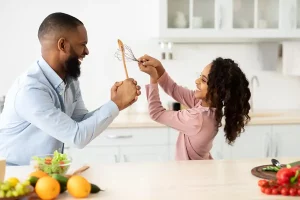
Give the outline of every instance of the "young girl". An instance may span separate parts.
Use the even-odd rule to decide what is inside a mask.
[[[139,66],[140,70],[150,75],[150,84],[146,85],[146,93],[148,101],[150,118],[155,121],[173,128],[180,132],[176,146],[176,160],[190,160],[213,159],[210,154],[213,140],[218,132],[218,128],[222,126],[222,118],[225,117],[225,123],[224,128],[226,140],[229,144],[233,144],[237,137],[244,131],[244,127],[250,120],[249,114],[250,106],[249,102],[250,96],[249,83],[244,74],[235,62],[230,59],[217,58],[205,67],[202,72],[200,77],[196,81],[196,90],[192,91],[178,85],[173,81],[163,67],[160,61],[147,55],[143,55],[139,60]],[[182,104],[188,107],[189,109],[178,111],[169,111],[162,107],[159,95],[158,83],[166,93]]]

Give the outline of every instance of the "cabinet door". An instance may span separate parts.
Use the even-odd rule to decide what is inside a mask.
[[[297,27],[297,20],[298,16],[297,15],[300,17],[298,9],[300,5],[296,3],[299,2],[300,2],[299,0],[280,0],[280,7],[279,28],[283,31],[291,30],[295,30]]]
[[[176,144],[179,133],[180,132],[172,128],[168,128],[169,136],[169,159],[171,160],[175,160],[176,148]]]
[[[224,152],[225,150],[225,155],[230,155],[229,157],[225,157],[225,159],[237,159],[258,158],[265,158],[270,156],[271,154],[271,126],[260,125],[256,126],[253,125],[245,127],[245,132],[240,134],[242,135],[236,139],[235,143],[231,146],[227,144],[223,145],[225,146]],[[231,152],[226,152],[228,150]]]
[[[273,151],[272,155],[275,157],[299,157],[300,155],[299,145],[300,137],[300,125],[274,125],[273,128],[272,139],[273,147]]]
[[[156,146],[152,145],[154,146],[124,146],[120,147],[121,157],[121,161],[124,162],[150,162],[163,161],[167,161],[168,159],[168,146],[166,145],[160,145]]]
[[[280,4],[280,0],[232,0],[233,4],[233,28],[244,29],[279,29]]]
[[[130,146],[135,145],[166,145],[168,142],[168,129],[166,128],[111,128],[106,130],[102,133],[89,144],[89,146],[122,146],[126,145]]]
[[[64,151],[72,157],[72,162],[75,164],[88,164],[111,163],[115,163],[119,162],[119,151],[118,147],[112,147],[92,146],[90,147],[88,146],[82,149],[68,148]]]
[[[212,35],[218,35],[218,29],[229,28],[230,24],[230,10],[228,5],[231,0],[159,0],[160,11],[159,32],[159,37],[162,42],[175,42],[179,39],[200,38],[212,37]]]
[[[214,139],[213,144],[213,146],[210,152],[214,160],[221,160],[230,157],[230,153],[232,153],[228,150],[226,150],[226,148],[228,149],[228,147],[227,147],[224,135],[223,127],[220,127],[218,133]],[[229,155],[226,155],[227,154]]]

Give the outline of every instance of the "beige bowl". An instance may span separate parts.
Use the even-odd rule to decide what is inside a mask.
[[[6,169],[6,159],[1,157],[0,158],[0,182],[3,182],[4,180]]]

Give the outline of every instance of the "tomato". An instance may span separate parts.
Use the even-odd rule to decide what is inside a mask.
[[[266,188],[265,190],[265,194],[271,194],[272,192],[271,188]]]
[[[265,186],[269,183],[268,182],[267,180],[260,180],[259,179],[258,184],[260,187]]]
[[[261,192],[264,193],[265,193],[266,188],[265,187],[261,187]]]
[[[289,190],[289,194],[292,196],[296,196],[297,194],[297,189],[293,188],[290,188]]]
[[[276,176],[278,183],[282,184],[286,184],[290,183],[290,179],[294,176],[295,176],[295,170],[293,170],[286,168],[281,168],[276,174]]]
[[[297,193],[300,197],[300,189],[299,190],[298,188]]]
[[[286,196],[289,195],[289,189],[287,188],[282,188],[280,192],[281,194]]]
[[[273,188],[272,190],[272,194],[275,195],[279,194],[279,190],[277,188]]]
[[[53,159],[45,159],[45,164],[51,164],[52,160]]]
[[[60,161],[59,164],[61,165],[65,164],[64,161]],[[65,168],[63,167],[65,166],[60,166],[61,169]]]

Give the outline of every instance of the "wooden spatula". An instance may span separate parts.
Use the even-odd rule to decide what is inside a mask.
[[[123,43],[119,38],[118,40],[118,44],[120,49],[122,53],[122,59],[125,71],[126,76],[127,80],[129,78],[126,65],[125,60],[125,52]]]
[[[74,175],[78,175],[87,170],[88,168],[89,170],[89,166],[85,165],[86,166],[83,166],[76,170],[71,174],[67,174],[65,175],[68,179],[69,178]]]

